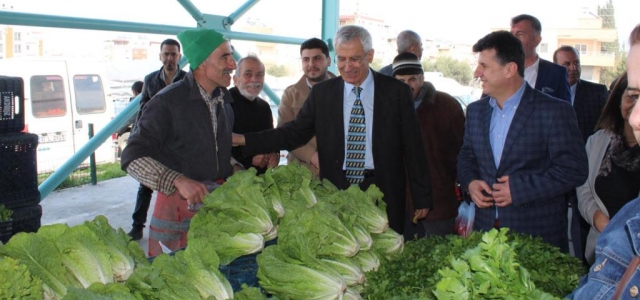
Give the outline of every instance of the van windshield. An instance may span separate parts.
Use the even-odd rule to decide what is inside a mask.
[[[38,118],[63,116],[67,114],[66,100],[63,80],[61,76],[53,75],[40,75],[38,76],[32,76],[30,80],[32,115]]]
[[[76,105],[76,109],[79,114],[91,114],[102,113],[106,111],[106,105],[104,92],[100,76],[96,75],[76,75],[73,79],[75,89]]]

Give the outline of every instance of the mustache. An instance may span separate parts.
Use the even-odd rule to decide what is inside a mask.
[[[262,86],[262,84],[260,83],[247,83],[249,84],[244,84],[245,88],[261,88]]]
[[[223,72],[224,75],[231,75],[233,73],[233,69],[224,69]]]

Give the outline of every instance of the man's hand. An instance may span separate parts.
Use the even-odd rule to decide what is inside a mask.
[[[280,155],[279,153],[271,153],[267,155],[267,167],[269,168],[273,168],[279,165]]]
[[[188,204],[191,205],[199,203],[202,203],[204,198],[208,193],[206,186],[202,183],[188,178],[183,175],[179,175],[174,181],[173,184],[179,194],[181,198],[185,198]]]
[[[268,160],[265,154],[257,154],[259,155],[255,155],[252,159],[252,165],[257,167],[264,168],[267,164]]]
[[[468,190],[473,201],[479,208],[487,208],[493,206],[493,202],[492,191],[486,182],[481,180],[474,180],[469,183]]]
[[[425,218],[429,212],[429,209],[425,209],[418,209],[414,211],[414,215],[413,220],[412,220],[414,224],[417,224],[418,220],[421,219]]]
[[[318,174],[319,174],[320,171],[319,168],[320,167],[319,164],[318,152],[314,152],[310,159],[310,162],[311,166],[315,167]]]
[[[232,146],[235,147],[240,146],[244,146],[245,144],[245,139],[244,135],[232,133]]]
[[[500,207],[504,207],[508,206],[512,204],[512,199],[510,191],[509,182],[509,176],[503,176],[497,179],[497,183],[493,184],[493,191],[492,195],[495,202],[496,206]]]

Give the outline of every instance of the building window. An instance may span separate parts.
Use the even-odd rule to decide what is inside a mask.
[[[21,33],[19,32],[15,32],[14,35],[14,41],[21,41]]]
[[[17,44],[19,45],[14,45],[14,53],[19,53],[23,52],[20,50],[22,50],[21,45]]]
[[[576,50],[577,51],[581,54],[587,54],[587,45],[583,44],[575,44],[575,46],[574,46]]]
[[[3,53],[4,51],[4,45],[2,44],[0,44],[0,53]]]
[[[548,53],[548,44],[546,43],[541,43],[540,46],[540,51],[538,52],[543,53]]]

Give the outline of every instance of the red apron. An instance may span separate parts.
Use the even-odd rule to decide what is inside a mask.
[[[154,257],[163,253],[160,242],[166,247],[173,251],[185,248],[187,243],[187,234],[191,219],[196,212],[192,212],[187,209],[187,201],[180,198],[177,192],[170,196],[168,196],[158,192],[151,221],[149,228],[148,253],[149,257]]]

